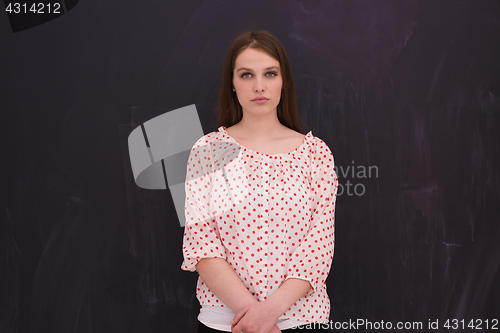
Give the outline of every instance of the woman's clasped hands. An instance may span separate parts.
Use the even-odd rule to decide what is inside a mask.
[[[271,307],[269,302],[264,301],[262,302],[258,302],[252,303],[242,308],[235,316],[231,322],[232,328],[232,333],[281,333],[281,331],[276,324],[276,322],[281,314],[276,314],[276,309]]]

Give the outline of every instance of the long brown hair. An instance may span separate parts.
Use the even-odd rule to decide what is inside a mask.
[[[280,42],[270,33],[264,30],[248,31],[241,34],[233,40],[227,52],[223,68],[222,77],[220,83],[220,89],[218,105],[216,109],[218,114],[216,127],[224,126],[227,128],[239,122],[243,116],[243,111],[236,94],[232,91],[233,87],[233,72],[236,59],[241,52],[248,48],[259,50],[264,52],[279,62],[283,83],[280,101],[277,107],[277,117],[281,124],[302,134],[301,120],[298,113],[296,102],[296,96],[290,64],[287,56]]]

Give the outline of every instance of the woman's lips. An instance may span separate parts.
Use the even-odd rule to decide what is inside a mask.
[[[263,104],[267,102],[269,100],[266,98],[262,99],[253,99],[252,101],[258,104]]]

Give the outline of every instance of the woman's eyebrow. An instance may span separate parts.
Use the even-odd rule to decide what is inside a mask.
[[[239,72],[240,70],[253,71],[252,69],[241,67],[243,68],[240,68],[236,71]],[[277,66],[270,66],[272,67],[268,67],[263,70],[269,70],[273,68],[275,68],[279,70],[279,67]]]

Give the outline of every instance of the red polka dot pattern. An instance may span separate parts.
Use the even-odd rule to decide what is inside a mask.
[[[305,137],[302,145],[290,153],[270,155],[253,151],[240,145],[228,134],[222,125],[217,132],[212,132],[199,139],[192,148],[187,166],[185,211],[186,221],[183,243],[184,260],[181,269],[195,272],[197,263],[203,258],[224,258],[234,270],[255,298],[262,301],[274,293],[284,281],[290,278],[297,278],[309,281],[313,288],[301,298],[280,317],[313,322],[329,322],[330,304],[325,284],[334,255],[334,215],[338,181],[334,168],[334,157],[325,142],[309,133]],[[197,284],[197,297],[201,305],[225,306],[210,290],[200,277]],[[232,150],[225,155],[236,156],[230,161],[215,160],[214,156],[221,155],[214,146]]]

